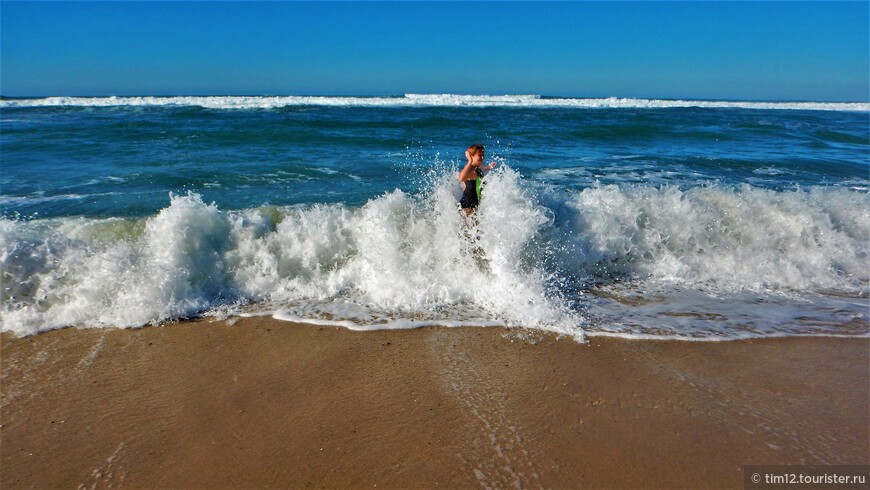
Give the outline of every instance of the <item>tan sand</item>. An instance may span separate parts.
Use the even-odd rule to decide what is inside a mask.
[[[593,339],[586,345],[533,331],[477,328],[358,332],[256,318],[225,322],[203,320],[135,330],[62,330],[24,338],[2,335],[2,397],[0,401],[0,487],[128,488],[417,487],[743,487],[743,464],[867,464],[870,457],[870,342],[866,339],[791,339],[709,343]]]

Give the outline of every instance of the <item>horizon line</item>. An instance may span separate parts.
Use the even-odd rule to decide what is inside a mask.
[[[424,93],[409,92],[400,94],[395,93],[387,94],[337,94],[287,93],[283,94],[271,93],[210,93],[188,94],[181,93],[173,94],[129,94],[125,95],[111,94],[90,95],[72,94],[30,95],[6,95],[0,94],[0,99],[9,100],[32,100],[56,98],[75,98],[79,99],[94,98],[193,98],[267,97],[284,98],[292,97],[309,98],[405,98],[409,96],[447,96],[470,97],[533,97],[543,99],[604,100],[610,99],[660,101],[737,102],[762,103],[816,103],[839,104],[863,104],[870,103],[870,97],[863,100],[826,100],[804,99],[767,99],[733,98],[689,97],[674,96],[662,97],[636,96],[622,96],[618,95],[600,96],[559,95],[528,93],[466,93],[434,92]]]

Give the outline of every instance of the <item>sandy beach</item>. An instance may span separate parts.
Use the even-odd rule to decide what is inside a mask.
[[[221,321],[207,319],[132,330],[71,328],[22,338],[2,334],[2,389],[0,431],[3,488],[231,488],[318,487],[733,488],[743,487],[743,464],[867,464],[870,459],[870,339],[795,338],[724,342],[631,341],[593,338],[586,344],[535,331],[494,328],[435,328],[357,333],[337,328],[299,325],[261,317]]]

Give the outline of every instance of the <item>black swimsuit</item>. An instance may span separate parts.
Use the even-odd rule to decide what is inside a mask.
[[[460,202],[460,207],[464,209],[470,208],[473,209],[479,205],[479,201],[476,186],[476,179],[464,181],[465,185],[465,189]],[[482,174],[478,169],[474,169],[478,177]]]
[[[468,180],[464,181],[465,185],[465,190],[460,201],[460,207],[465,209],[466,208],[476,208],[479,203],[476,190],[476,180]]]

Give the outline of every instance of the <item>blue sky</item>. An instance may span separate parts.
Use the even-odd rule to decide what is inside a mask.
[[[867,101],[870,96],[870,9],[867,2],[593,2],[427,3],[330,2],[326,3],[96,2],[4,2],[0,2],[0,93],[5,96],[82,95],[310,95],[377,95],[418,93],[510,94],[771,100]]]

